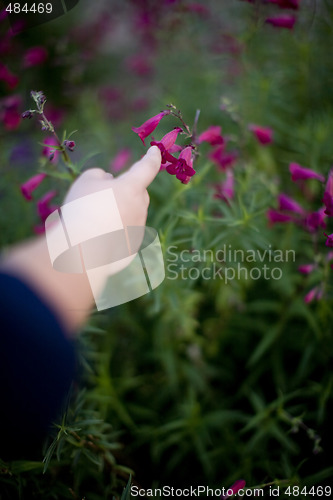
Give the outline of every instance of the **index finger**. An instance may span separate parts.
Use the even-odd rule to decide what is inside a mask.
[[[128,179],[132,182],[145,189],[149,186],[156,176],[160,169],[161,163],[161,154],[159,148],[155,146],[150,147],[145,156],[133,165],[124,175]]]

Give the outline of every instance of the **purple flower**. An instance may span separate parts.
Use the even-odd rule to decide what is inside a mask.
[[[41,65],[46,61],[48,57],[48,53],[46,49],[44,47],[40,46],[30,47],[25,53],[24,56],[23,64],[24,68],[27,68],[39,65]]]
[[[63,144],[68,150],[72,152],[73,151],[74,151],[75,146],[75,142],[73,141],[68,140],[64,140],[63,143]]]
[[[19,80],[17,76],[10,72],[10,70],[4,65],[0,62],[0,80],[2,80],[6,83],[9,90],[13,90],[18,84]]]
[[[317,179],[323,182],[325,181],[325,177],[322,175],[310,169],[303,167],[300,165],[296,163],[290,163],[289,168],[289,170],[292,176],[292,181],[303,180],[309,179],[312,178]]]
[[[270,227],[271,226],[276,223],[285,223],[290,222],[295,220],[293,216],[292,215],[280,212],[274,209],[269,208],[266,214],[269,222]]]
[[[281,8],[293,9],[297,10],[299,8],[299,4],[300,0],[266,0],[266,3],[273,3],[277,5]]]
[[[249,126],[249,130],[253,133],[257,140],[260,144],[265,145],[271,143],[273,139],[273,131],[271,128],[259,126],[260,125],[250,124]]]
[[[176,175],[176,178],[180,180],[184,184],[188,184],[192,176],[196,173],[193,168],[192,151],[192,147],[188,146],[182,150],[176,163],[170,163],[166,168],[167,172],[172,175]]]
[[[281,193],[278,198],[279,204],[279,210],[284,210],[297,213],[301,215],[304,215],[305,213],[304,209],[294,200],[285,194]]]
[[[49,206],[50,202],[56,195],[56,191],[52,190],[44,194],[44,195],[37,203],[37,208],[38,214],[43,222],[46,222],[45,221],[50,214],[58,208],[58,206]]]
[[[275,27],[280,28],[293,29],[294,25],[296,21],[296,17],[291,15],[280,15],[276,16],[270,17],[265,20],[266,23],[270,24]]]
[[[26,181],[25,183],[21,185],[21,191],[23,195],[27,200],[31,200],[32,198],[32,192],[39,186],[46,176],[46,174],[44,173],[39,173]]]
[[[332,217],[333,217],[333,197],[327,192],[325,192],[322,200],[325,206],[325,210],[324,213],[329,216]]]
[[[331,170],[329,174],[327,183],[325,189],[324,195],[322,200],[326,208],[324,213],[329,216],[333,217],[333,170]]]
[[[170,153],[170,149],[174,146],[179,133],[183,131],[181,127],[176,127],[168,133],[159,141],[151,141],[150,146],[156,145],[160,150],[162,159],[161,164],[164,164],[168,162],[173,163],[177,163],[177,159],[173,157]]]
[[[315,232],[321,227],[326,229],[326,225],[325,220],[326,215],[324,211],[324,208],[322,208],[316,212],[313,212],[308,215],[305,220],[305,228],[311,232]]]
[[[229,497],[233,495],[237,494],[238,491],[244,488],[246,484],[245,480],[238,480],[227,490],[227,494],[222,497],[222,500],[226,500]]]
[[[333,233],[329,235],[328,236],[325,232],[324,234],[327,238],[326,242],[326,246],[331,247],[333,247]]]
[[[115,173],[121,171],[128,163],[131,157],[131,150],[128,148],[122,148],[116,155],[113,159],[110,164],[110,170]]]
[[[163,117],[168,114],[169,114],[169,111],[165,110],[154,116],[149,119],[140,126],[138,127],[132,127],[132,130],[139,135],[140,138],[144,145],[145,145],[144,139],[150,135],[155,129],[158,125]]]
[[[224,144],[224,140],[221,134],[221,126],[210,126],[207,130],[201,133],[198,139],[199,144],[200,143],[205,141],[212,145]]]
[[[314,300],[319,300],[322,298],[323,292],[322,288],[318,286],[316,286],[309,291],[304,298],[305,303],[310,303]]]
[[[303,264],[305,265],[301,265],[298,267],[298,271],[303,274],[310,274],[316,267],[316,265],[314,264]]]
[[[43,144],[44,142],[45,146],[42,151],[42,156],[47,156],[52,163],[55,164],[57,163],[59,154],[59,150],[57,150],[53,149],[53,146],[58,146],[58,143],[55,137],[51,136],[44,139]]]
[[[208,158],[214,162],[220,169],[224,171],[228,168],[232,167],[233,164],[237,161],[238,157],[238,152],[236,151],[225,152],[225,148],[224,144],[220,144],[222,145],[217,145],[213,150],[208,156]]]
[[[227,170],[226,173],[226,179],[220,185],[216,186],[216,192],[214,197],[217,198],[221,199],[227,202],[228,200],[233,199],[234,195],[234,175],[232,170]]]

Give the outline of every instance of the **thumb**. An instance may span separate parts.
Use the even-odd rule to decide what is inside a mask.
[[[124,175],[126,178],[131,180],[131,182],[135,183],[139,186],[141,186],[145,189],[149,186],[156,176],[160,169],[161,163],[161,154],[159,148],[155,146],[150,147],[145,156],[133,165]]]

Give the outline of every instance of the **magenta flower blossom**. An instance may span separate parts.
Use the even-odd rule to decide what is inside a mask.
[[[322,175],[310,169],[303,167],[300,165],[296,163],[290,163],[289,168],[289,170],[292,176],[292,181],[304,180],[313,178],[316,179],[320,180],[321,182],[325,182],[325,177]]]
[[[273,139],[273,131],[271,128],[267,127],[263,127],[258,125],[252,124],[250,124],[248,128],[254,135],[257,140],[260,144],[265,145],[271,143]]]
[[[70,140],[65,140],[64,139],[63,144],[69,151],[73,152],[75,147],[75,142]]]
[[[21,191],[23,195],[27,200],[31,200],[32,198],[32,192],[39,186],[46,176],[46,174],[44,173],[39,173],[26,181],[25,183],[21,185]]]
[[[43,223],[44,222],[50,214],[58,208],[60,207],[56,206],[51,206],[49,205],[52,199],[56,196],[57,192],[53,190],[44,194],[44,195],[37,203],[37,211]]]
[[[293,29],[294,25],[296,21],[296,17],[291,15],[280,15],[276,16],[270,17],[265,20],[265,22],[272,25],[273,26],[278,28]]]
[[[266,213],[269,223],[270,226],[277,223],[285,223],[293,221],[295,221],[295,219],[292,215],[284,213],[281,212],[270,208]]]
[[[298,271],[303,274],[307,275],[311,273],[316,267],[315,264],[303,264],[305,265],[301,265],[298,267]]]
[[[52,163],[55,164],[57,163],[59,155],[59,150],[55,150],[51,147],[55,146],[59,145],[55,137],[51,136],[44,139],[43,144],[44,142],[45,146],[42,151],[42,156],[47,156]]]
[[[213,145],[224,144],[224,140],[221,134],[221,126],[210,126],[207,130],[201,133],[198,139],[198,143],[207,142],[211,145]]]
[[[24,54],[23,64],[24,68],[34,67],[35,66],[41,65],[46,61],[48,57],[48,53],[46,49],[44,47],[40,46],[30,47]]]
[[[299,4],[300,0],[266,0],[266,3],[273,3],[277,5],[278,7],[283,8],[292,9],[296,10],[299,8]]]
[[[217,198],[221,199],[227,202],[232,199],[233,199],[234,195],[234,175],[232,170],[227,170],[226,173],[226,179],[220,185],[216,186],[216,193],[214,197]]]
[[[144,145],[145,145],[144,139],[150,135],[156,128],[160,122],[163,117],[168,114],[169,114],[169,110],[165,110],[152,117],[142,124],[141,126],[137,127],[132,127],[132,130],[136,133],[137,133]]]
[[[17,110],[13,109],[6,109],[3,116],[3,121],[4,125],[7,130],[13,130],[17,129],[20,123],[21,119],[21,115]]]
[[[110,164],[110,169],[111,171],[116,173],[120,171],[129,163],[131,156],[131,150],[128,148],[122,148],[116,155],[113,159]]]
[[[333,170],[331,170],[329,174],[323,198],[323,202],[325,206],[325,214],[331,217],[333,216]]]
[[[324,193],[323,202],[325,206],[325,214],[331,217],[333,217],[333,197],[327,192]]]
[[[183,131],[181,127],[176,127],[168,133],[159,141],[151,141],[150,146],[156,145],[160,149],[161,153],[161,157],[162,159],[161,164],[165,164],[168,162],[173,163],[177,163],[177,159],[173,157],[170,153],[170,149],[174,146],[179,133]]]
[[[236,495],[240,490],[244,489],[244,488],[246,484],[245,480],[238,480],[227,490],[227,494],[222,497],[222,500],[226,500],[228,498],[233,495]]]
[[[192,176],[196,173],[193,168],[192,151],[192,147],[188,146],[182,150],[176,163],[170,163],[166,168],[167,172],[172,175],[176,175],[176,178],[180,180],[184,184],[188,184]]]
[[[310,303],[314,300],[319,300],[321,299],[323,295],[323,291],[321,287],[317,286],[316,286],[309,291],[304,298],[304,302],[306,303]]]
[[[329,235],[328,235],[325,233],[323,234],[327,237],[326,244],[327,247],[333,247],[333,233]]]
[[[303,215],[305,214],[305,210],[294,200],[285,194],[281,193],[278,198],[279,206],[279,210],[286,210],[286,211],[298,213],[298,214]]]
[[[0,62],[0,80],[3,80],[6,84],[9,90],[13,90],[18,84],[19,80],[17,76],[12,73],[11,72],[7,67]]]
[[[235,151],[225,152],[223,143],[222,145],[217,145],[213,150],[208,156],[208,158],[214,162],[218,167],[219,168],[224,171],[228,168],[231,168],[238,158],[238,154],[237,151]]]
[[[308,231],[313,232],[317,231],[320,227],[322,228],[326,228],[326,223],[325,221],[326,215],[324,211],[324,208],[321,208],[321,209],[315,212],[310,213],[306,218],[305,221],[305,226]]]
[[[2,121],[4,125],[7,130],[15,130],[19,126],[21,119],[21,114],[19,111],[21,104],[21,97],[18,95],[10,95],[1,100],[0,101],[0,121]]]

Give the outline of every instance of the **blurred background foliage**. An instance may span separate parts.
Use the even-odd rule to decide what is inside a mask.
[[[38,221],[35,203],[24,200],[18,186],[37,172],[44,138],[37,120],[20,120],[18,115],[31,106],[30,90],[43,90],[48,98],[46,109],[59,131],[79,130],[74,137],[77,146],[71,157],[85,168],[97,165],[109,171],[118,152],[127,149],[133,162],[146,151],[132,129],[173,102],[190,126],[199,108],[198,134],[211,125],[221,125],[223,137],[228,138],[227,151],[237,151],[237,160],[232,166],[235,178],[234,196],[227,200],[213,196],[226,174],[209,159],[210,145],[201,144],[195,166],[197,173],[186,187],[162,171],[150,187],[151,202],[148,223],[159,231],[165,257],[166,279],[154,292],[135,301],[92,315],[78,342],[79,374],[64,414],[59,417],[45,447],[28,460],[0,462],[0,498],[87,499],[118,498],[130,475],[139,487],[206,485],[218,488],[243,478],[249,487],[267,484],[308,486],[329,484],[333,471],[330,447],[333,377],[331,369],[332,349],[332,275],[322,226],[311,232],[297,223],[277,224],[267,221],[267,209],[277,207],[278,193],[285,192],[312,213],[321,208],[324,186],[314,179],[300,187],[291,181],[288,165],[293,161],[321,173],[327,178],[332,163],[333,87],[333,8],[329,1],[301,0],[298,10],[281,10],[275,2],[163,0],[82,1],[68,14],[46,24],[11,35],[7,18],[1,19],[1,65],[18,78],[0,80],[0,170],[0,235],[2,248],[32,235]],[[296,258],[277,263],[265,261],[268,267],[281,269],[282,279],[245,279],[245,273],[227,283],[221,277],[205,280],[201,270],[230,266],[237,270],[238,261],[220,262],[213,257],[224,248],[246,250],[294,250]],[[263,146],[247,128],[252,123],[274,130],[272,143]],[[69,185],[50,177],[38,188],[37,197],[47,189],[57,188],[59,205]],[[265,22],[268,17],[280,15],[296,16],[294,29],[277,28]],[[212,260],[182,262],[182,252],[211,250]],[[43,47],[47,54],[42,62],[27,63],[29,50]],[[167,116],[153,135],[158,139],[178,122]],[[324,293],[319,300],[303,300],[318,285]],[[300,274],[298,266],[314,262],[316,269],[308,275]],[[248,271],[262,263],[240,262]],[[331,233],[328,219],[326,233]],[[182,280],[180,266],[185,267]]]

